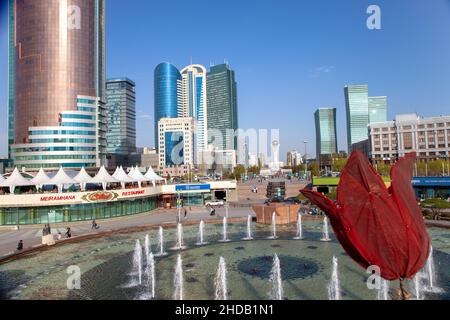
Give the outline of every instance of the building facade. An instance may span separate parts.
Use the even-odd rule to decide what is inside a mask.
[[[181,71],[182,81],[182,88],[181,103],[178,110],[178,117],[186,118],[187,117],[195,119],[196,133],[196,144],[194,158],[195,164],[200,156],[200,153],[207,148],[208,140],[208,125],[207,88],[206,69],[203,65],[194,64],[186,67]]]
[[[61,165],[67,167],[98,166],[105,162],[106,135],[104,86],[105,74],[105,0],[58,1],[48,0],[37,0],[9,1],[10,32],[9,45],[10,50],[9,77],[9,140],[12,159],[16,165],[29,168],[57,168]]]
[[[380,96],[376,97],[370,97],[368,98],[369,108],[369,123],[384,122],[388,121],[387,116],[387,97],[385,96]]]
[[[369,112],[368,89],[368,85],[349,85],[344,88],[345,101],[346,107],[347,129],[347,138],[348,150],[351,150],[353,144],[367,139],[368,134],[367,127],[369,123]]]
[[[237,144],[233,135],[229,135],[231,129],[234,133],[238,128],[237,88],[235,77],[235,72],[229,68],[228,64],[220,64],[222,65],[212,66],[207,74],[207,83],[208,129],[209,133],[215,132],[214,139],[210,136],[208,142],[212,144],[216,147],[223,150],[230,149],[237,150]]]
[[[182,89],[182,79],[180,71],[173,65],[167,62],[162,62],[154,69],[154,125],[155,129],[154,134],[155,144],[155,148],[159,148],[158,123],[161,118],[177,118],[178,116],[179,105],[181,105]]]
[[[369,145],[370,151],[369,156],[373,163],[384,162],[388,162],[393,163],[399,158],[410,152],[415,152],[419,160],[425,161],[442,158],[446,159],[450,157],[450,116],[445,116],[422,118],[415,114],[409,114],[397,115],[394,121],[369,124]]]
[[[128,155],[136,152],[136,87],[134,82],[127,78],[107,79],[106,86],[106,98],[107,102],[106,107],[107,131],[106,135],[107,141],[107,154],[113,154]]]
[[[195,128],[195,120],[192,118],[161,118],[158,124],[159,166],[160,168],[187,165],[193,166],[194,162],[194,153],[196,141]]]
[[[286,166],[291,167],[295,167],[301,165],[303,162],[302,155],[298,152],[296,150],[292,150],[287,152],[287,157]]]
[[[336,108],[320,108],[315,113],[316,144],[317,159],[320,160],[321,155],[327,155],[336,154],[338,150],[337,143],[337,137],[336,114]]]

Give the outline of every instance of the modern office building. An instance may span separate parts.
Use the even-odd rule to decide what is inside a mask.
[[[182,96],[181,103],[178,110],[178,117],[189,117],[195,119],[196,133],[196,148],[194,156],[195,157],[194,161],[197,162],[201,152],[206,149],[208,142],[208,134],[207,130],[208,126],[207,103],[207,88],[206,69],[203,65],[194,64],[186,67],[181,71],[182,81]]]
[[[384,162],[394,163],[399,158],[410,152],[415,152],[418,159],[424,161],[442,158],[447,159],[450,157],[450,116],[444,116],[423,118],[414,113],[408,114],[397,115],[394,121],[381,122],[375,123],[369,125],[369,156],[373,163]]]
[[[351,85],[345,86],[344,91],[346,108],[347,126],[347,136],[348,150],[351,151],[353,144],[367,139],[368,134],[369,114],[368,87],[367,85]]]
[[[162,168],[172,166],[188,165],[193,166],[194,162],[194,154],[196,139],[195,120],[192,118],[185,117],[183,118],[162,118],[158,123],[159,167]]]
[[[336,108],[319,108],[315,113],[316,142],[316,148],[317,158],[320,162],[320,157],[323,155],[329,155],[336,154],[338,150],[337,143],[337,137],[336,114]]]
[[[289,167],[295,167],[301,165],[303,162],[302,155],[298,152],[296,150],[292,150],[287,152],[287,158],[286,165]]]
[[[107,79],[106,86],[106,98],[107,102],[106,107],[107,133],[106,132],[107,144],[107,153],[111,154],[128,155],[136,152],[136,87],[134,82],[127,78]]]
[[[388,121],[387,120],[387,97],[385,96],[380,96],[376,97],[370,97],[368,98],[369,108],[369,123],[384,122]]]
[[[10,50],[9,77],[9,140],[12,159],[17,166],[37,169],[41,167],[50,168],[66,167],[73,168],[84,166],[99,166],[105,162],[106,134],[104,85],[105,87],[105,0],[77,0],[75,10],[72,1],[62,0],[23,0],[21,1],[9,1],[9,46]]]
[[[220,64],[222,65],[212,66],[207,74],[207,90],[208,122],[208,132],[215,132],[214,139],[210,136],[208,142],[212,144],[216,147],[223,150],[230,149],[237,150],[237,144],[235,140],[234,135],[230,134],[230,130],[235,133],[238,128],[237,90],[237,85],[235,79],[235,72],[229,68],[228,64]],[[221,136],[221,140],[216,136]]]
[[[164,62],[155,67],[154,74],[154,123],[155,129],[154,134],[155,144],[155,148],[159,148],[158,125],[159,120],[163,118],[177,118],[180,104],[181,106],[182,90],[182,78],[179,70],[173,65],[167,62]]]

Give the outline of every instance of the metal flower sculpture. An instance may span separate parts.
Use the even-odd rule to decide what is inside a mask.
[[[429,254],[430,242],[421,210],[417,202],[411,183],[415,154],[408,154],[393,166],[391,172],[391,186],[387,189],[384,182],[361,152],[353,152],[348,162],[341,174],[340,182],[338,186],[336,203],[319,193],[309,190],[301,190],[302,194],[319,207],[328,215],[337,238],[349,256],[365,269],[374,265],[380,267],[381,277],[387,280],[400,280],[400,288],[404,299],[405,293],[402,280],[411,278],[423,267]]]

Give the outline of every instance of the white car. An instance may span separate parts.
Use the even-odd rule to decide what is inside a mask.
[[[224,206],[224,201],[218,200],[220,201],[210,201],[206,202],[205,206],[209,206],[213,207],[218,206]]]

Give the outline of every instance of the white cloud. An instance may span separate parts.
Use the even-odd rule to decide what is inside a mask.
[[[330,73],[334,70],[334,66],[320,66],[310,71],[310,74],[312,78],[318,78],[323,75],[326,74]]]

